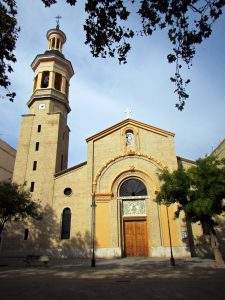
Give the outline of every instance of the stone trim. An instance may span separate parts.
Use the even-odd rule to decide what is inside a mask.
[[[98,202],[108,202],[112,199],[113,195],[112,193],[96,193],[95,196],[95,201]]]
[[[69,172],[79,168],[87,164],[87,161],[86,161],[84,162],[83,162],[70,168],[63,170],[55,174],[54,177],[56,178]]]
[[[23,114],[20,116],[25,117],[35,116],[37,114]]]
[[[44,61],[55,60],[65,65],[67,68],[69,72],[71,77],[73,76],[75,72],[74,73],[73,67],[70,61],[65,58],[63,58],[53,53],[48,53],[50,54],[41,54],[37,55],[31,64],[31,67],[34,72],[38,66],[40,61]]]
[[[177,155],[177,160],[180,161],[184,161],[189,163],[196,164],[196,161],[195,161],[188,159],[178,156]]]
[[[103,248],[96,248],[95,253],[97,258],[105,258],[122,257],[122,249],[119,247],[107,247]],[[149,257],[161,257],[170,258],[170,247],[158,246],[154,247],[151,247],[150,250],[151,251]],[[184,247],[180,246],[181,247],[173,247],[173,253],[175,258],[191,257],[191,255],[189,251]]]
[[[96,256],[96,257],[101,258],[107,258],[120,257],[122,256],[122,252],[121,248],[117,247],[110,247],[106,248],[96,248],[95,252]]]
[[[132,155],[126,155],[128,154],[120,155],[108,161],[97,173],[94,180],[94,184],[97,184],[98,181],[101,176],[106,169],[108,169],[111,164],[113,164],[119,160],[125,158],[129,158],[127,157],[132,156],[138,158],[142,158],[154,163],[162,169],[166,167],[160,162],[160,161],[149,155],[142,154],[138,153],[134,154],[132,152]]]
[[[174,137],[175,135],[174,133],[158,128],[141,122],[131,119],[128,118],[104,130],[99,132],[99,133],[93,135],[86,139],[86,142],[88,142],[94,139],[95,140],[96,140],[105,136],[122,127],[126,124],[130,124],[153,132],[161,135],[167,137],[168,135]]]
[[[169,258],[171,254],[170,253],[170,247],[166,246],[155,246],[150,248],[152,258],[153,257],[167,257]],[[172,247],[173,251],[173,254],[175,258],[187,257],[191,257],[191,255],[189,251],[187,250],[185,246],[174,246]]]

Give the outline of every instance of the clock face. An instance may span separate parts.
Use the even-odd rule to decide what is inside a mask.
[[[46,106],[45,104],[39,104],[38,108],[40,109],[38,110],[43,110],[47,107]]]

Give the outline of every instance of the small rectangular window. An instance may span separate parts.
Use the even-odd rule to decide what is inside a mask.
[[[33,192],[34,190],[34,184],[36,183],[32,182],[31,183],[30,188],[30,192]]]
[[[37,161],[34,161],[33,164],[33,170],[36,170],[37,168]]]
[[[35,149],[35,151],[38,151],[39,149],[39,142],[36,142]]]
[[[27,227],[24,231],[24,240],[27,240],[29,235],[29,230]]]
[[[36,131],[41,132],[41,125],[38,125],[38,130]]]

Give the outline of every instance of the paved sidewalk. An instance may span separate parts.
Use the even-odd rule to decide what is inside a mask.
[[[168,259],[136,258],[123,258],[125,259],[101,260],[97,260],[96,268],[90,268],[90,260],[62,260],[52,261],[49,267],[35,266],[37,267],[14,266],[10,264],[4,267],[0,267],[0,294],[2,300],[17,299],[30,299],[34,300],[45,299],[64,299],[68,300],[73,299],[114,299],[187,299],[191,300],[198,299],[225,299],[225,269],[221,268],[215,268],[213,261],[209,260],[194,259],[184,260],[177,260],[175,268],[170,266]]]

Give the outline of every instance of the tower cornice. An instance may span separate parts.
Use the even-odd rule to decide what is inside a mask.
[[[55,34],[60,35],[62,38],[62,42],[65,43],[66,41],[66,36],[64,32],[57,28],[52,28],[54,29],[50,29],[48,30],[46,36],[48,40],[50,36],[50,35]]]
[[[53,61],[58,62],[64,65],[67,69],[69,73],[70,79],[74,74],[74,70],[72,65],[70,61],[65,58],[64,58],[63,54],[58,51],[54,51],[50,50],[52,51],[47,51],[43,54],[41,54],[37,55],[31,64],[31,67],[34,72],[35,72],[40,63],[40,62],[47,61]],[[57,52],[59,53],[56,53]]]
[[[65,105],[68,114],[71,110],[71,109],[67,100],[66,99],[65,95],[59,91],[58,91],[54,89],[48,88],[44,90],[42,89],[37,89],[30,99],[27,103],[28,107],[29,107],[35,102],[33,101],[39,100],[52,99],[64,105]]]

